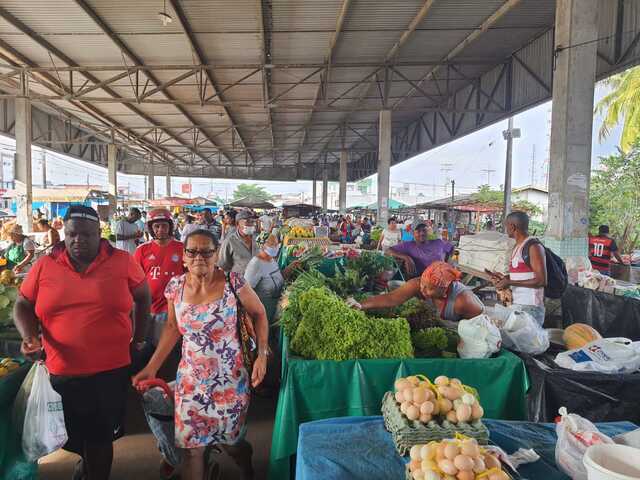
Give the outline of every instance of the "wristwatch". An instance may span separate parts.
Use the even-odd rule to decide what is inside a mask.
[[[268,348],[264,349],[260,349],[258,352],[258,356],[264,356],[269,357],[271,354],[272,353],[270,349]]]

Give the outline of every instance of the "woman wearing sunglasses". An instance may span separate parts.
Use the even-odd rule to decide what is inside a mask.
[[[254,474],[251,462],[252,447],[245,439],[247,414],[251,387],[257,387],[265,377],[268,354],[268,326],[265,309],[250,285],[246,284],[242,276],[232,272],[227,276],[218,266],[218,241],[210,231],[196,230],[187,236],[184,243],[184,262],[188,273],[170,280],[165,292],[168,302],[168,319],[158,346],[147,366],[132,379],[134,385],[143,380],[154,378],[179,338],[182,337],[182,357],[178,370],[175,394],[175,438],[177,446],[184,449],[185,455],[182,478],[186,480],[203,480],[205,472],[205,447],[218,444],[231,456],[241,469],[243,479],[253,479]],[[237,299],[241,303],[249,317],[253,319],[258,345],[258,355],[250,378],[244,366],[237,322]]]

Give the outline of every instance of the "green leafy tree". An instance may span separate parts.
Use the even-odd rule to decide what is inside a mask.
[[[487,204],[493,204],[498,207],[502,207],[504,203],[504,192],[501,190],[492,190],[489,185],[480,185],[478,192],[474,193],[472,198],[476,201]],[[538,206],[526,200],[518,200],[512,203],[512,210],[517,210],[526,212],[531,216],[535,216],[541,213],[542,211]]]
[[[620,148],[616,154],[600,158],[600,169],[592,175],[590,195],[590,224],[592,231],[596,232],[599,225],[605,224],[610,226],[611,234],[616,238],[619,248],[624,252],[629,252],[639,245],[640,235],[640,193],[640,138],[636,138],[626,153]]]
[[[596,114],[605,114],[599,133],[600,140],[606,139],[613,128],[623,121],[623,127],[620,146],[623,152],[628,152],[631,147],[640,135],[640,67],[635,67],[624,72],[613,76],[606,80],[604,84],[611,88],[611,92],[598,102],[595,109]]]
[[[233,194],[233,202],[242,199],[247,198],[254,202],[263,201],[269,201],[273,198],[271,194],[262,187],[254,184],[239,184],[236,188]]]

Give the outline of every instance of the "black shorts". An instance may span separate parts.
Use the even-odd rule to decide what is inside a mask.
[[[50,376],[52,387],[61,395],[68,438],[68,442],[63,448],[74,453],[83,454],[85,443],[109,443],[113,441],[115,433],[121,424],[124,417],[127,395],[130,383],[129,366],[124,367],[87,376],[62,376],[54,375]]]

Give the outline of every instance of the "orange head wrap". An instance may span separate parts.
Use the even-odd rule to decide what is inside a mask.
[[[452,282],[460,280],[462,276],[461,272],[456,269],[452,266],[445,262],[439,261],[431,264],[423,273],[421,277],[421,286],[428,285],[434,287],[441,287],[446,289],[450,286]]]

